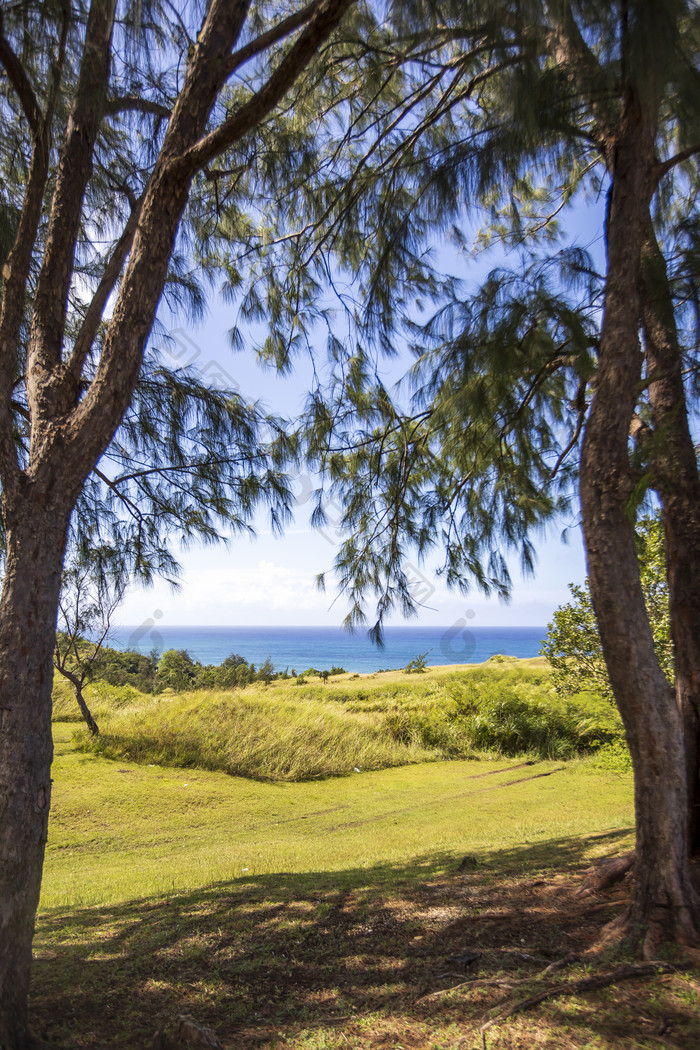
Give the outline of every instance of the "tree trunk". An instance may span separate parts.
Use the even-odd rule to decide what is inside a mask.
[[[682,374],[682,361],[665,261],[650,222],[642,262],[642,311],[649,380],[649,392],[654,430],[652,467],[655,487],[662,502],[669,594],[671,633],[674,645],[676,696],[683,720],[686,762],[689,789],[688,834],[691,851],[700,849],[700,482],[693,442],[688,423],[688,413]]]
[[[648,209],[654,187],[654,148],[655,118],[631,90],[625,100],[615,149],[606,233],[608,256],[607,281],[595,391],[583,443],[581,467],[581,504],[591,592],[610,680],[624,724],[634,768],[637,843],[634,894],[628,920],[631,931],[644,933],[644,955],[653,958],[661,940],[697,943],[700,911],[689,868],[687,829],[688,792],[683,750],[683,727],[673,693],[657,661],[640,582],[633,528],[627,508],[633,484],[630,470],[628,440],[639,387],[642,359],[638,341],[640,311],[639,274],[641,252],[646,236]]]
[[[90,710],[84,698],[82,690],[82,683],[79,677],[73,674],[65,668],[56,667],[60,674],[68,680],[71,684],[80,710],[91,734],[95,736],[99,736],[99,727]]]
[[[82,686],[80,682],[73,682],[74,691],[78,705],[90,732],[94,736],[99,736],[99,727],[90,710],[84,698],[82,691]]]
[[[68,516],[55,510],[39,512],[35,501],[22,499],[22,507],[4,508],[7,531],[6,571],[0,609],[0,1050],[25,1050],[29,1045],[26,1008],[35,914],[39,898],[51,792],[51,765],[53,750],[51,726],[51,695],[56,611]]]

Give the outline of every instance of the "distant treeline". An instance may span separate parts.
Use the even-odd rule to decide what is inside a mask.
[[[90,678],[116,686],[130,685],[142,692],[155,694],[171,689],[179,692],[201,689],[223,689],[240,688],[255,683],[268,684],[273,681],[295,679],[302,683],[310,676],[317,676],[325,681],[330,676],[345,673],[343,667],[334,667],[329,671],[319,671],[310,667],[297,676],[296,669],[277,671],[269,657],[259,667],[237,654],[231,654],[219,665],[205,665],[193,659],[186,650],[169,650],[160,655],[155,650],[148,655],[130,651],[124,652],[104,647],[91,666]]]

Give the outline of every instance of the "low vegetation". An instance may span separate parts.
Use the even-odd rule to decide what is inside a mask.
[[[326,684],[310,667],[301,686],[282,681],[221,691],[143,693],[128,685],[91,684],[88,694],[105,730],[97,743],[74,724],[81,718],[72,694],[59,682],[54,693],[55,780],[46,867],[35,947],[31,1008],[36,1029],[55,1050],[136,1050],[169,1045],[182,1013],[214,1032],[227,1050],[360,1050],[494,1047],[608,1050],[692,1046],[699,1040],[696,975],[682,960],[625,982],[630,955],[596,953],[604,924],[623,910],[630,890],[620,884],[603,899],[578,895],[584,872],[596,858],[629,850],[633,843],[633,790],[614,708],[586,693],[562,702],[554,693],[546,662],[499,659],[477,667],[333,676]],[[609,986],[588,988],[589,976],[613,974]],[[254,779],[231,775],[246,766]]]
[[[44,907],[103,904],[148,895],[189,890],[221,880],[280,872],[339,872],[394,864],[444,851],[455,857],[499,849],[502,862],[524,842],[541,844],[602,829],[629,827],[632,802],[630,778],[601,771],[588,759],[564,763],[504,759],[420,763],[326,779],[300,782],[251,780],[218,772],[118,759],[76,749],[72,724],[56,723],[55,787],[43,890]]]
[[[423,673],[385,672],[362,676],[339,673],[327,681],[311,668],[293,682],[282,680],[224,691],[164,692],[151,697],[128,686],[113,687],[95,682],[86,693],[102,731],[97,740],[82,728],[75,737],[81,747],[113,758],[165,765],[216,770],[258,779],[302,780],[433,760],[466,759],[480,756],[561,760],[594,753],[611,768],[626,769],[627,755],[617,710],[590,692],[563,699],[553,691],[549,667],[542,658],[522,662],[500,656],[483,665],[427,669]],[[80,717],[71,696],[58,693],[54,717]]]
[[[697,980],[688,967],[583,993],[579,987],[591,973],[618,971],[629,961],[620,953],[602,959],[591,951],[606,921],[624,908],[627,889],[621,885],[605,899],[576,896],[585,870],[597,857],[627,851],[632,843],[633,797],[631,777],[602,766],[600,753],[568,762],[525,757],[420,763],[302,783],[257,781],[206,770],[163,765],[77,749],[72,706],[57,697],[55,783],[30,1006],[37,1032],[56,1050],[147,1050],[158,1030],[174,1033],[178,1015],[187,1014],[215,1032],[226,1050],[367,1050],[482,1046],[480,1026],[493,1019],[485,1045],[510,1050],[536,1046],[558,1050],[632,1050],[695,1045],[700,1035],[696,1006]],[[147,696],[125,687],[91,686],[104,724],[187,711],[197,732],[219,703],[227,733],[232,712],[254,703],[268,714],[275,702],[286,716],[266,725],[275,734],[285,721],[333,714],[347,735],[352,725],[384,726],[381,739],[393,740],[386,727],[391,713],[447,708],[470,710],[476,691],[493,707],[501,696],[542,704],[551,699],[542,662],[496,662],[471,671],[429,670],[416,677],[394,672],[295,687],[258,685],[226,695]],[[552,999],[498,1022],[509,1007],[552,988]],[[551,977],[545,967],[564,960],[565,965]]]
[[[351,773],[356,769],[372,770],[432,759],[437,755],[413,740],[404,741],[387,732],[380,717],[348,712],[338,705],[321,700],[305,701],[291,691],[249,691],[232,693],[198,692],[140,702],[102,717],[102,734],[91,743],[82,729],[76,736],[82,745],[110,757],[164,765],[223,771],[230,774],[265,780],[300,780]]]

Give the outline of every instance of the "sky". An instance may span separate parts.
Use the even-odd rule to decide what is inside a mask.
[[[336,540],[332,528],[321,533],[306,526],[303,513],[282,539],[263,531],[254,539],[237,537],[228,547],[220,545],[181,552],[180,560],[183,567],[182,586],[176,593],[163,582],[150,589],[132,588],[119,611],[120,624],[137,625],[152,617],[162,626],[189,625],[313,626],[317,625],[340,626],[347,611],[347,600],[337,595],[329,580],[326,591],[320,593],[315,585],[316,574],[331,569]],[[569,599],[568,582],[581,583],[586,575],[579,527],[567,529],[567,544],[561,540],[562,522],[537,542],[538,560],[535,578],[525,579],[515,570],[512,600],[508,605],[495,598],[486,599],[475,590],[465,596],[448,591],[432,565],[408,565],[407,572],[421,606],[418,618],[407,622],[432,626],[449,625],[465,615],[474,626],[540,626],[548,623],[555,608]],[[407,621],[395,614],[387,622],[398,625]]]
[[[321,531],[309,527],[311,478],[299,477],[296,483],[297,507],[293,523],[279,539],[261,524],[254,539],[238,535],[227,544],[175,552],[182,566],[181,588],[175,592],[162,581],[151,588],[131,587],[116,617],[121,625],[139,625],[154,617],[162,626],[340,626],[348,610],[347,600],[336,592],[329,574],[326,592],[320,592],[315,583],[316,575],[331,570],[340,535],[334,527],[334,507],[325,507],[330,524]],[[512,592],[509,604],[474,590],[465,596],[447,589],[437,572],[440,558],[426,564],[406,566],[420,604],[418,617],[408,623],[430,626],[449,625],[466,616],[474,626],[546,626],[556,608],[570,599],[568,584],[583,584],[586,574],[582,535],[574,510],[570,519],[554,521],[545,533],[533,537],[537,555],[535,575],[525,579],[511,561]],[[163,322],[171,340],[161,345],[162,356],[170,366],[194,367],[215,386],[238,389],[247,399],[262,399],[270,409],[290,418],[298,412],[310,383],[310,365],[301,364],[290,377],[260,367],[249,354],[231,352],[227,333],[236,323],[236,308],[214,297],[203,323],[196,324],[171,316]],[[566,215],[566,239],[586,246],[602,269],[602,200],[578,202]],[[477,281],[496,263],[513,261],[487,258],[470,262],[470,276]],[[397,626],[408,621],[395,613],[386,622]]]
[[[151,588],[131,587],[116,617],[122,625],[138,625],[153,617],[163,626],[287,626],[340,626],[348,610],[346,598],[338,594],[329,575],[326,592],[320,592],[314,583],[317,574],[331,570],[340,535],[333,523],[339,519],[333,507],[326,507],[329,523],[322,531],[309,526],[311,478],[301,476],[295,483],[297,505],[294,520],[280,539],[261,523],[255,538],[236,536],[226,545],[175,551],[182,567],[181,586],[177,592],[161,581]],[[568,583],[582,583],[586,573],[580,528],[575,520],[559,520],[535,540],[538,561],[535,576],[525,579],[512,564],[513,588],[509,605],[473,590],[466,596],[448,590],[437,574],[439,559],[406,567],[420,606],[418,618],[407,622],[436,626],[448,625],[467,615],[474,626],[541,626],[548,623],[554,610],[569,598]],[[234,321],[230,311],[221,303],[212,308],[203,324],[186,326],[174,319],[170,328],[172,340],[164,354],[169,364],[190,365],[199,369],[214,385],[235,386],[249,398],[263,398],[271,408],[291,416],[300,405],[309,378],[302,373],[284,379],[262,369],[244,355],[230,352],[226,332]],[[397,625],[406,622],[398,613],[386,622]]]

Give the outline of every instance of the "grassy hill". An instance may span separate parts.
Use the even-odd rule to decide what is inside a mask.
[[[435,760],[518,756],[559,760],[601,751],[624,763],[621,723],[615,707],[588,694],[565,702],[555,696],[545,660],[517,661],[501,657],[482,665],[434,668],[421,675],[394,671],[365,675],[338,675],[326,683],[308,678],[253,685],[230,691],[202,690],[192,693],[145,695],[129,687],[111,687],[99,682],[87,691],[88,701],[101,726],[101,736],[95,740],[83,729],[76,733],[78,746],[109,757],[162,765],[213,770],[259,779],[297,781]],[[55,702],[55,718],[79,718],[72,698],[63,692]]]
[[[104,727],[94,747],[77,726],[69,696],[57,696],[53,803],[32,987],[32,1023],[55,1050],[150,1050],[156,1029],[172,1031],[183,1012],[216,1032],[226,1050],[399,1050],[470,1050],[483,1045],[479,1026],[515,1002],[551,988],[552,1000],[498,1024],[486,1034],[488,1049],[613,1050],[700,1045],[696,976],[688,966],[638,982],[582,993],[576,983],[594,970],[616,973],[626,956],[592,952],[606,922],[626,906],[624,885],[605,897],[577,897],[583,873],[595,858],[631,848],[633,831],[632,782],[619,759],[614,713],[582,697],[573,708],[555,701],[541,662],[497,662],[477,669],[438,669],[416,677],[393,672],[297,686],[281,683],[218,694],[152,696],[93,685],[90,699]],[[473,743],[480,715],[497,737],[474,758],[439,759]],[[351,753],[385,768],[347,770]],[[253,778],[223,771],[242,761],[250,763]],[[614,738],[600,751],[592,725]],[[555,744],[574,757],[538,757]],[[331,757],[323,769],[313,765],[327,749]],[[563,965],[554,977],[544,971],[554,961]],[[272,763],[286,749],[287,763]]]

